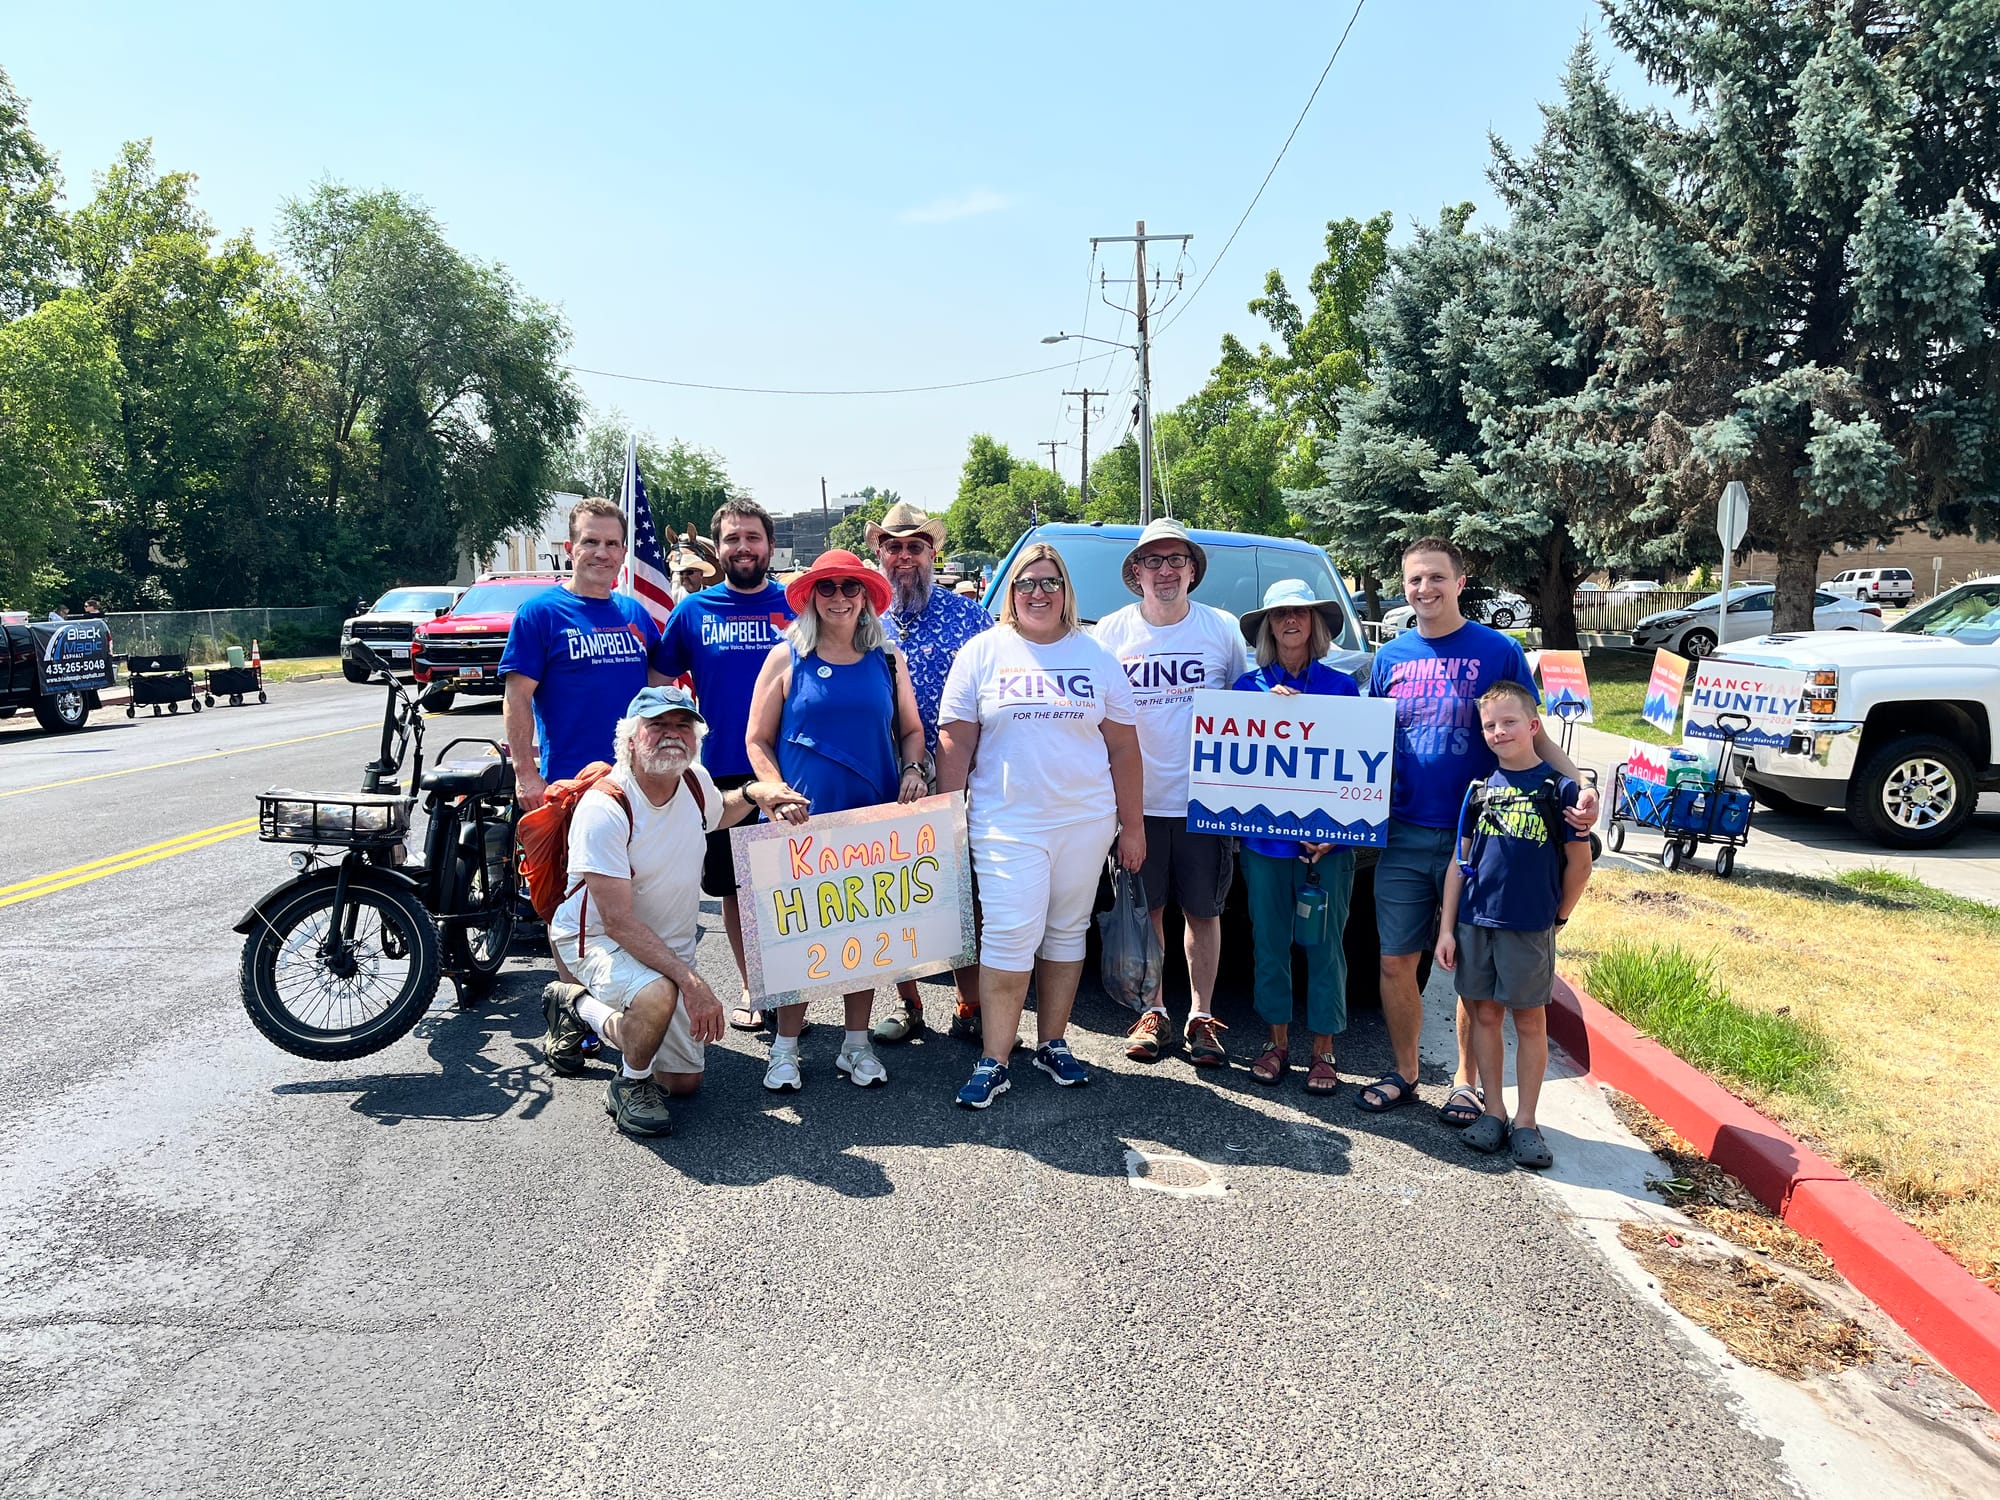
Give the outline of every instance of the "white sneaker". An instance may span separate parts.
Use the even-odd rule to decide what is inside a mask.
[[[795,1049],[782,1053],[775,1052],[771,1055],[763,1081],[763,1086],[770,1091],[798,1091],[802,1089],[802,1077],[799,1052]]]
[[[843,1047],[836,1059],[836,1068],[847,1075],[856,1086],[869,1087],[886,1084],[889,1075],[868,1042],[851,1048]]]

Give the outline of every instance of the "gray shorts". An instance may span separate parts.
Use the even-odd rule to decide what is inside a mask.
[[[1456,992],[1462,1000],[1494,1000],[1511,1010],[1538,1009],[1551,1003],[1555,964],[1554,929],[1535,931],[1506,930],[1461,923],[1456,928],[1457,947]]]
[[[1150,911],[1159,911],[1171,902],[1186,916],[1206,918],[1220,917],[1233,879],[1234,865],[1233,842],[1228,835],[1189,832],[1185,817],[1144,816],[1147,853],[1141,872]]]
[[[1387,826],[1387,841],[1375,867],[1374,884],[1380,954],[1387,956],[1421,954],[1433,947],[1445,876],[1454,854],[1455,832],[1451,829],[1433,829],[1391,818]]]

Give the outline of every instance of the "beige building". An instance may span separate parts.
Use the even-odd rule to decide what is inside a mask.
[[[1968,537],[1932,538],[1920,532],[1904,534],[1884,546],[1868,545],[1828,552],[1820,558],[1817,576],[1822,583],[1849,569],[1880,566],[1908,567],[1915,581],[1918,601],[1930,597],[1933,591],[1933,559],[1942,559],[1935,575],[1940,589],[1972,577],[2000,575],[2000,542],[1977,542]],[[1776,578],[1776,558],[1771,554],[1752,552],[1733,568],[1738,577]]]
[[[457,575],[452,581],[460,586],[470,584],[483,574],[497,572],[565,571],[568,511],[582,497],[571,493],[551,492],[542,516],[536,526],[519,530],[504,537],[485,559],[476,559],[461,551]]]

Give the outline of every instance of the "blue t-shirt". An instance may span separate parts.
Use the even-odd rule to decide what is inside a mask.
[[[543,778],[551,781],[572,777],[591,762],[614,760],[614,729],[635,695],[648,684],[648,659],[659,639],[658,627],[638,601],[618,594],[605,599],[584,598],[559,585],[531,596],[514,615],[500,667],[503,676],[516,673],[537,681],[533,701]]]
[[[1460,834],[1471,840],[1470,873],[1466,874],[1458,914],[1459,922],[1481,927],[1534,932],[1546,931],[1554,925],[1559,908],[1566,844],[1589,838],[1563,821],[1559,810],[1575,807],[1580,792],[1576,780],[1558,775],[1544,762],[1523,771],[1497,768],[1482,781],[1494,790],[1475,817],[1467,804]],[[1554,778],[1557,814],[1548,817],[1540,792]]]
[[[1359,696],[1359,691],[1352,678],[1317,661],[1311,662],[1302,676],[1292,676],[1275,660],[1270,664],[1245,673],[1231,685],[1235,691],[1269,692],[1273,687],[1288,686],[1300,693],[1333,696]],[[1240,841],[1245,850],[1276,859],[1290,859],[1302,855],[1302,847],[1297,841],[1247,836]]]
[[[708,730],[701,757],[712,777],[747,776],[752,772],[746,748],[748,714],[756,680],[770,648],[780,643],[793,615],[782,588],[771,582],[758,592],[744,594],[719,583],[686,597],[674,610],[653,653],[653,667],[670,678],[690,674]]]
[[[1469,620],[1448,635],[1428,640],[1413,628],[1385,644],[1374,656],[1369,694],[1395,699],[1397,721],[1390,817],[1435,830],[1454,826],[1466,785],[1491,775],[1497,764],[1481,733],[1476,699],[1497,681],[1514,680],[1537,692],[1524,652],[1513,638]]]

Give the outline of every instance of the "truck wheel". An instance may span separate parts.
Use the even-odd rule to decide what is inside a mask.
[[[87,720],[89,711],[83,692],[72,690],[37,699],[34,706],[35,717],[43,729],[52,732],[68,732],[82,728]]]
[[[1918,734],[1899,737],[1878,748],[1859,769],[1849,787],[1847,813],[1857,830],[1880,844],[1894,848],[1939,847],[1956,837],[1973,813],[1977,795],[1971,761],[1959,744],[1940,736]]]
[[[1688,632],[1683,638],[1679,654],[1693,660],[1699,660],[1707,657],[1716,649],[1717,639],[1714,632],[1704,629],[1697,629]]]
[[[1782,793],[1755,783],[1749,783],[1747,788],[1755,804],[1774,812],[1801,817],[1816,817],[1824,810],[1796,800]]]

